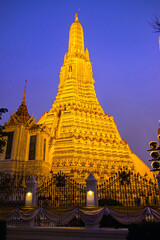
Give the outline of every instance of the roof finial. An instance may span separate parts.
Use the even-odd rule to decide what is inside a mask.
[[[26,92],[26,86],[27,80],[25,80],[25,85],[23,98],[22,102],[25,103],[26,102],[25,98]]]
[[[78,22],[79,19],[78,18],[77,12],[75,15],[75,22]]]

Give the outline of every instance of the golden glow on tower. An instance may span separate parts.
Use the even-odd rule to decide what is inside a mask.
[[[68,53],[66,53],[64,58],[64,62],[61,68],[60,75],[60,80],[58,93],[55,101],[53,105],[53,109],[61,110],[62,106],[76,106],[88,112],[92,112],[102,114],[104,114],[103,110],[100,105],[97,98],[94,87],[94,82],[91,61],[90,63],[88,48],[84,53],[84,47],[83,30],[81,25],[78,20],[78,16],[76,14],[75,19],[70,28],[69,39],[69,46]]]
[[[103,180],[105,175],[107,177],[115,173],[124,166],[126,166],[133,171],[136,171],[136,167],[134,161],[134,157],[129,147],[128,143],[121,139],[119,132],[112,116],[105,115],[105,114],[97,99],[94,87],[94,82],[91,62],[90,62],[88,49],[84,50],[83,30],[76,13],[75,20],[70,27],[69,40],[69,46],[68,53],[65,54],[64,61],[60,71],[60,82],[56,99],[50,111],[42,116],[38,123],[49,128],[51,132],[50,155],[53,173],[61,171],[74,174],[76,178],[79,178],[79,181],[83,180],[87,177],[89,172],[93,172],[96,178]],[[137,157],[137,161],[140,165],[141,160]]]
[[[90,61],[88,49],[84,50],[84,41],[83,30],[76,13],[75,19],[70,28],[68,53],[65,54],[64,61],[60,71],[60,79],[57,96],[49,112],[45,112],[36,124],[28,112],[25,100],[26,84],[25,85],[24,97],[20,106],[16,113],[11,116],[6,126],[6,131],[10,132],[14,131],[13,146],[13,150],[11,154],[10,165],[7,165],[7,169],[11,168],[16,170],[21,169],[29,174],[49,174],[51,167],[54,175],[60,171],[74,175],[77,181],[82,182],[87,178],[89,173],[93,172],[95,177],[101,181],[118,172],[122,167],[126,167],[130,170],[143,174],[147,172],[150,176],[150,170],[131,150],[127,142],[121,138],[113,117],[105,114],[97,99],[94,87],[94,82],[92,69],[92,65]],[[34,151],[34,159],[29,159],[31,150]],[[6,165],[1,167],[4,169]],[[19,164],[17,166],[17,159]]]
[[[75,20],[72,24],[70,28],[69,37],[69,42],[68,53],[72,54],[75,53],[84,53],[84,40],[83,29],[80,23],[79,22],[77,14],[75,16]]]

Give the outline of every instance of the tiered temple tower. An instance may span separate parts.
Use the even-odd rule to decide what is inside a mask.
[[[146,173],[150,175],[150,170],[131,150],[127,142],[122,140],[113,117],[105,114],[97,99],[94,87],[94,82],[91,62],[90,61],[88,49],[84,50],[84,39],[83,30],[76,13],[75,20],[70,27],[69,38],[68,53],[65,54],[64,61],[60,71],[60,81],[56,98],[49,112],[45,112],[36,124],[31,116],[29,116],[24,100],[16,113],[12,115],[9,121],[6,125],[6,129],[14,129],[16,123],[20,128],[27,128],[28,133],[21,136],[27,147],[20,146],[17,141],[13,147],[15,148],[16,144],[19,146],[20,160],[25,162],[25,172],[30,172],[47,175],[51,169],[55,173],[62,171],[71,174],[79,181],[83,181],[88,175],[91,170],[97,179],[103,180],[114,174],[123,167],[126,167],[132,171],[139,172],[142,174]],[[17,116],[21,116],[20,112],[24,112],[24,118],[15,123]],[[15,156],[14,160],[17,160]]]
[[[90,61],[88,49],[84,50],[84,40],[83,29],[76,14],[75,19],[70,28],[69,37],[68,53],[65,54],[63,66],[61,67],[59,88],[57,96],[52,108],[49,112],[44,114],[38,122],[38,124],[43,124],[51,130],[50,153],[50,157],[52,160],[52,168],[53,172],[57,172],[61,170],[74,173],[78,177],[86,178],[86,173],[92,171],[99,178],[103,178],[104,174],[109,175],[115,173],[124,166],[127,166],[131,171],[141,170],[145,172],[149,170],[147,166],[130,150],[128,143],[121,139],[121,138],[114,120],[112,116],[105,114],[97,99],[94,87],[94,82],[91,62]]]

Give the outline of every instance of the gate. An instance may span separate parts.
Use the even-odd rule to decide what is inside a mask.
[[[27,178],[23,177],[24,176],[6,174],[2,173],[0,173],[0,207],[7,207],[7,206],[11,207],[15,207],[24,206],[25,204],[25,200],[26,184]]]
[[[142,177],[139,173],[135,174],[131,172],[126,170],[122,170],[102,184],[98,186],[98,193],[99,205],[104,206],[104,205],[113,206],[146,206],[151,205],[149,206],[157,205],[159,202],[159,193],[157,179],[152,180],[148,180],[146,176]]]
[[[60,172],[56,175],[52,175],[52,178],[47,181],[44,181],[40,187],[39,187],[37,192],[38,206],[40,206],[47,207],[45,206],[54,207],[67,207],[84,206],[86,201],[86,187],[76,182],[68,176]]]

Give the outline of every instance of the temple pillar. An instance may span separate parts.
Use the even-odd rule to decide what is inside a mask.
[[[27,188],[25,200],[25,206],[37,206],[37,186],[38,182],[36,181],[34,176],[33,176],[28,180],[27,184]]]
[[[92,173],[92,171],[89,176],[85,181],[86,181],[86,204],[87,206],[91,205],[98,206],[98,200],[97,185],[97,179],[95,179],[95,178]]]

